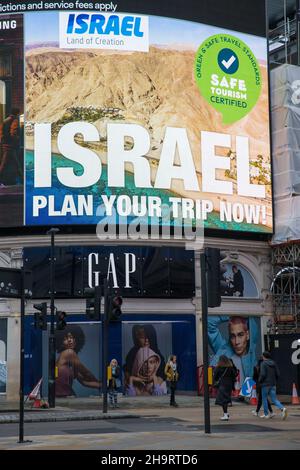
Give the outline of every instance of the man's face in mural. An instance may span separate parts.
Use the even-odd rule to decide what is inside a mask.
[[[229,329],[229,331],[230,341],[233,349],[238,356],[242,356],[247,353],[247,349],[249,338],[249,331],[247,327],[242,323],[238,323],[234,324],[230,324]]]
[[[149,339],[146,335],[145,330],[142,328],[141,328],[137,330],[137,340],[140,348],[141,347],[150,347],[150,343]]]
[[[65,349],[75,349],[76,343],[76,341],[74,337],[71,333],[68,333],[64,338],[63,344],[64,344]]]

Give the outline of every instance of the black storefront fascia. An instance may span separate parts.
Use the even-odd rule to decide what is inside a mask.
[[[108,276],[110,284],[118,294],[124,297],[149,298],[192,298],[195,293],[194,252],[183,248],[163,247],[101,246],[76,246],[64,247],[56,246],[55,251],[55,284],[56,298],[84,298],[84,288],[95,286]],[[33,298],[48,298],[50,283],[50,247],[24,248],[24,263],[25,269],[31,271],[31,276]]]
[[[84,299],[84,288],[89,287],[91,283],[106,277],[108,272],[111,284],[117,282],[116,292],[126,298],[154,298],[169,299],[174,298],[191,299],[194,295],[194,252],[180,248],[116,246],[79,246],[64,247],[56,246],[55,251],[56,262],[55,271],[55,299]],[[181,312],[165,315],[161,312],[147,314],[142,312],[138,313],[123,314],[122,323],[110,324],[109,357],[115,357],[123,367],[126,357],[126,344],[131,344],[132,330],[135,324],[152,324],[160,338],[159,346],[167,360],[167,353],[177,352],[181,371],[181,377],[178,389],[190,392],[196,391],[196,340],[194,315]],[[26,269],[32,272],[32,282],[33,298],[45,299],[49,298],[50,274],[50,247],[24,248],[24,264]],[[42,375],[42,336],[41,331],[33,328],[33,316],[28,316],[26,324],[26,345],[27,357],[26,366],[27,374],[26,391],[29,392]],[[90,327],[89,334],[96,334],[96,339],[102,336],[95,333],[95,328],[102,328],[95,322],[90,322],[85,315],[75,311],[68,311],[68,325],[77,324],[84,328]],[[85,349],[83,361],[91,368],[96,360],[98,365],[95,369],[101,364],[101,349],[97,340],[87,338],[86,345],[93,344],[92,353]],[[93,392],[89,389],[77,391],[78,396],[88,396]],[[167,327],[169,333],[166,338],[161,336]]]

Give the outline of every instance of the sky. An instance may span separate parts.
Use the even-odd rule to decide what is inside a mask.
[[[189,21],[170,18],[149,16],[149,28],[150,44],[160,45],[183,44],[187,46],[186,48],[192,48],[196,50],[205,39],[215,34],[226,33],[236,35],[250,47],[257,59],[266,60],[267,56],[267,48],[266,39],[247,34],[239,33],[214,26],[197,23]],[[59,12],[36,12],[34,13],[26,13],[25,18],[25,41],[26,45],[39,42],[59,41]]]

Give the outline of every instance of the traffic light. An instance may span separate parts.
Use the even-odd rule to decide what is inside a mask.
[[[221,304],[221,295],[223,295],[227,284],[224,278],[224,274],[227,270],[225,266],[221,264],[226,261],[226,253],[220,251],[220,249],[214,248],[206,248],[205,250],[207,271],[207,295],[208,307],[219,307]]]
[[[33,307],[38,311],[34,313],[35,319],[34,325],[35,323],[35,328],[38,328],[43,330],[47,330],[47,304],[48,303],[44,302],[40,304],[34,304]]]
[[[109,322],[115,322],[120,321],[120,317],[122,314],[121,305],[122,307],[123,300],[121,296],[117,296],[113,297],[110,297],[109,304],[109,312],[108,316]]]
[[[89,295],[91,297],[86,299],[86,314],[89,320],[93,320],[100,321],[101,305],[101,288],[98,286],[94,288],[86,288],[85,290],[85,294]]]
[[[66,321],[66,316],[67,316],[66,312],[62,311],[57,311],[56,329],[59,330],[63,330],[65,329],[67,324]]]

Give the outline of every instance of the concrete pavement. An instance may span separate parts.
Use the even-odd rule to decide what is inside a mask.
[[[56,405],[55,409],[36,409],[32,407],[32,404],[27,402],[25,408],[24,421],[28,423],[33,422],[72,421],[92,420],[127,417],[128,418],[136,415],[139,411],[151,408],[156,409],[164,408],[169,406],[169,396],[159,397],[154,396],[146,397],[130,397],[119,394],[118,399],[118,409],[112,409],[108,405],[108,414],[102,414],[102,397],[77,398],[73,397],[67,398],[56,399]],[[15,423],[19,422],[18,403],[5,403],[0,404],[0,424],[9,423]],[[177,401],[186,408],[199,408],[203,406],[203,401],[202,397],[186,395],[179,395]]]
[[[108,427],[108,431],[96,432],[91,429],[88,433],[84,432],[84,421],[77,427],[79,432],[67,434],[67,428],[64,433],[55,434],[55,423],[49,425],[49,435],[27,435],[25,425],[25,433],[26,439],[31,439],[32,443],[17,444],[17,437],[0,437],[0,449],[14,450],[27,449],[49,449],[122,450],[169,450],[190,449],[194,450],[209,449],[300,449],[300,406],[288,406],[289,416],[284,422],[279,415],[269,420],[258,418],[251,414],[252,406],[240,403],[234,403],[230,409],[230,422],[220,422],[221,408],[214,405],[211,406],[211,414],[212,434],[206,436],[203,431],[203,401],[197,397],[192,397],[198,403],[191,403],[191,397],[178,397],[178,403],[181,405],[178,409],[169,407],[167,402],[162,407],[162,400],[160,396],[160,404],[154,401],[155,407],[148,402],[148,407],[130,408],[130,414],[135,418],[142,417],[149,421],[149,430],[141,431],[136,421],[136,430],[124,432],[120,423],[120,431],[111,432]],[[167,430],[159,430],[159,424],[161,420],[167,420]],[[120,410],[111,412],[115,417],[114,422],[118,421],[115,413],[122,414],[128,412],[121,408]],[[157,431],[153,431],[153,429],[157,423]],[[152,427],[150,432],[150,422]],[[82,426],[82,434],[80,430]]]

